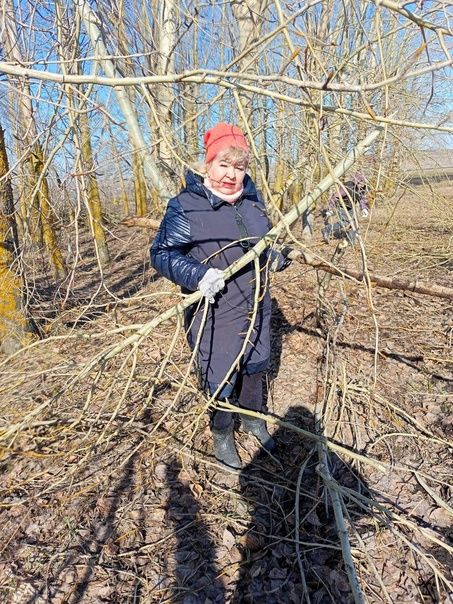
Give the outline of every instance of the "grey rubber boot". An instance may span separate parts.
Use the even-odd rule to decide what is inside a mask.
[[[234,438],[234,426],[232,422],[231,425],[224,429],[212,429],[214,445],[214,454],[217,460],[232,469],[241,469],[242,464],[235,447]]]
[[[258,419],[243,415],[241,419],[242,428],[245,432],[253,434],[259,441],[265,450],[269,452],[275,448],[275,441],[268,432],[265,421],[261,419]]]

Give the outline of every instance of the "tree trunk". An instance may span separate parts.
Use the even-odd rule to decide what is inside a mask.
[[[129,197],[121,164],[121,157],[118,149],[116,145],[115,137],[112,132],[111,125],[107,124],[109,135],[112,155],[112,159],[115,163],[116,170],[115,171],[117,176],[115,181],[119,183],[120,191],[117,197],[118,207],[122,207],[122,216],[127,216],[131,213]]]
[[[239,28],[238,52],[242,53],[245,49],[259,40],[261,34],[264,21],[263,14],[268,4],[268,0],[232,0],[231,7]],[[239,70],[249,73],[256,74],[259,55],[254,50],[247,54],[245,58],[238,63]],[[240,97],[247,121],[251,124],[253,109],[253,94],[241,92]]]
[[[10,177],[3,130],[0,125],[0,351],[6,354],[12,354],[28,343],[30,339],[30,333],[28,329],[28,323],[22,305],[22,281],[20,275],[20,266],[18,250],[18,238],[12,189]]]
[[[81,156],[83,166],[87,172],[86,197],[90,220],[90,226],[101,266],[106,266],[110,259],[103,223],[103,215],[98,184],[94,169],[94,162],[91,143],[91,137],[87,113],[83,112],[80,116]]]
[[[57,281],[64,278],[67,273],[66,265],[61,252],[59,248],[55,228],[55,217],[50,200],[50,196],[47,178],[44,173],[44,163],[40,144],[36,146],[32,155],[33,170],[36,178],[37,196],[40,213],[43,243],[49,255],[54,276]]]
[[[175,0],[159,0],[155,3],[155,12],[157,16],[155,24],[155,38],[158,50],[157,63],[157,73],[164,75],[174,73],[175,69],[175,60],[177,29],[177,13]],[[172,84],[162,84],[157,87],[155,96],[154,94],[159,122],[157,126],[158,135],[161,140],[158,147],[158,156],[163,165],[170,167],[175,162],[170,148],[173,143],[172,122],[172,108],[175,98],[175,91]]]
[[[147,215],[147,192],[146,185],[141,157],[137,153],[133,153],[132,158],[134,181],[135,215],[142,217]]]
[[[287,136],[287,132],[285,126],[284,106],[281,102],[278,107],[277,118],[277,129],[276,137],[278,142],[277,147],[278,151],[275,162],[273,190],[274,196],[274,202],[277,208],[281,211],[283,210],[283,202],[286,189],[287,174],[286,157],[284,152],[285,146],[285,139]]]

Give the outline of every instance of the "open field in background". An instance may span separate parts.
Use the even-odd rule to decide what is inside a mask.
[[[193,373],[187,374],[190,354],[174,322],[163,323],[132,352],[129,348],[81,378],[76,378],[97,352],[128,335],[125,326],[146,322],[178,301],[177,288],[148,268],[148,236],[146,231],[113,226],[109,243],[113,260],[100,283],[98,268],[81,239],[81,259],[68,296],[64,286],[55,294],[45,280],[36,280],[33,312],[49,338],[3,362],[0,372],[2,453],[0,600],[17,603],[182,602],[186,604],[231,602],[300,603],[304,579],[313,602],[353,602],[345,572],[330,496],[324,485],[319,454],[311,437],[283,426],[271,425],[278,445],[273,457],[261,453],[251,436],[239,435],[240,455],[247,466],[239,476],[219,471],[212,454],[207,415]],[[346,449],[330,451],[331,491],[340,494],[360,583],[367,602],[445,603],[453,598],[451,455],[453,423],[453,301],[372,287],[370,296],[364,286],[334,277],[327,294],[328,342],[314,320],[318,274],[311,268],[294,261],[287,271],[273,276],[273,361],[268,390],[268,408],[271,415],[313,433],[317,401],[323,401],[324,430],[329,441]],[[362,228],[370,271],[387,276],[409,277],[453,287],[453,185],[444,182],[397,192],[391,200],[379,201]],[[306,243],[310,250],[329,258],[334,250],[320,241],[321,218],[316,214],[316,236]],[[344,264],[361,267],[360,250],[347,249]]]
[[[448,180],[453,180],[453,149],[446,149],[444,150],[437,149],[428,151],[417,151],[408,159],[402,159],[401,167],[405,178],[409,180],[412,184],[423,184],[431,181],[432,182]]]

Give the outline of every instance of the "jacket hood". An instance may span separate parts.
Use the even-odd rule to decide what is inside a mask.
[[[226,202],[218,197],[211,191],[210,191],[203,186],[203,178],[199,175],[191,171],[188,171],[185,176],[186,184],[185,191],[203,196],[207,198],[214,210],[215,209],[228,202]],[[249,198],[257,198],[258,195],[256,187],[253,181],[247,173],[246,173],[243,184],[243,195],[238,199]]]

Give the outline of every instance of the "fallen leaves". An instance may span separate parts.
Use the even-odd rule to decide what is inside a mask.
[[[225,528],[223,531],[222,540],[223,545],[229,550],[235,545],[236,541],[235,537],[232,532]]]
[[[3,541],[0,574],[2,589],[26,593],[37,602],[48,585],[45,601],[70,602],[69,594],[80,588],[83,604],[126,602],[139,589],[145,602],[168,601],[209,604],[238,600],[268,604],[299,604],[302,588],[294,540],[295,486],[299,469],[307,453],[307,441],[276,429],[279,445],[274,458],[261,456],[254,440],[243,439],[245,470],[235,475],[208,464],[213,462],[208,417],[203,413],[204,401],[195,392],[191,375],[189,387],[167,417],[161,430],[147,436],[172,403],[190,356],[181,338],[148,409],[145,403],[157,364],[170,346],[174,325],[165,325],[154,337],[145,339],[137,353],[138,377],[134,378],[115,421],[100,441],[129,376],[114,362],[96,385],[89,381],[55,402],[39,427],[17,435],[16,449],[64,452],[61,459],[26,460],[4,451],[2,462],[4,496],[2,514]],[[399,353],[378,356],[377,381],[373,383],[375,327],[365,302],[366,291],[346,284],[349,311],[337,351],[343,370],[333,391],[334,403],[326,422],[338,441],[361,451],[374,442],[380,459],[420,468],[434,493],[426,493],[408,474],[371,472],[338,459],[334,465],[338,481],[347,489],[357,490],[357,474],[364,480],[362,494],[374,496],[380,505],[392,506],[404,519],[423,526],[423,533],[413,529],[402,534],[421,549],[435,568],[448,567],[446,552],[433,547],[433,540],[449,534],[451,519],[432,494],[451,505],[451,494],[447,486],[451,451],[429,439],[428,425],[436,436],[445,438],[453,420],[449,403],[451,384],[428,373],[435,370],[447,376],[448,346],[444,330],[439,330],[439,320],[448,321],[438,300],[421,308],[407,297],[374,289],[376,320],[386,328],[379,346]],[[315,304],[316,282],[313,274],[293,266],[290,280],[287,273],[274,275],[274,300],[272,378],[269,384],[268,405],[271,412],[312,431],[313,411],[316,395],[316,361],[323,343],[310,316]],[[300,553],[313,603],[350,601],[349,587],[342,565],[335,526],[320,478],[309,467],[302,480],[300,502]],[[394,535],[375,509],[366,512],[345,496],[345,507],[394,602],[434,602],[436,578],[432,570]],[[58,364],[65,360],[64,377],[50,377],[44,386],[37,380],[12,392],[3,410],[4,422],[20,420],[24,409],[30,411],[50,393],[54,393],[88,358],[93,343],[82,338],[61,343]],[[144,314],[160,312],[162,282],[150,283],[143,299],[116,311],[119,324],[142,322]],[[354,542],[368,600],[374,604],[382,596],[360,545]],[[26,363],[36,374],[55,363],[37,349]],[[392,272],[400,251],[393,238],[385,260],[375,253],[376,271],[384,262]],[[77,328],[83,334],[112,327],[108,314]],[[83,416],[76,428],[43,422],[77,417],[88,400]],[[331,304],[341,302],[337,279],[331,289]],[[114,377],[118,381],[110,404],[106,395]],[[117,265],[116,270],[127,278],[130,266]],[[379,405],[372,399],[373,392],[384,397]],[[425,438],[401,436],[421,433]],[[399,415],[388,402],[404,411]],[[88,398],[91,386],[96,396]]]

